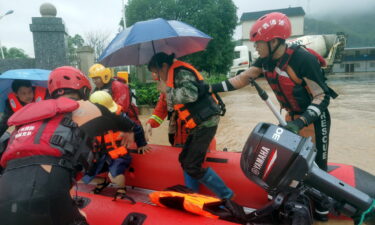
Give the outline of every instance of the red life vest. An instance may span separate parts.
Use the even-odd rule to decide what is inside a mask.
[[[123,107],[123,112],[127,114],[129,117],[131,119],[139,125],[141,125],[141,123],[139,119],[139,110],[138,108],[132,101],[135,96],[131,90],[130,87],[126,81],[126,80],[120,77],[114,77],[112,82],[109,84],[111,84],[110,93],[113,98],[117,104]],[[124,92],[118,93],[114,93],[114,90],[116,86],[122,88],[120,89]],[[126,96],[128,97],[125,99],[121,99]],[[127,104],[128,106],[129,107],[125,108]],[[122,97],[117,97],[120,96]]]
[[[296,45],[291,45],[293,46],[287,48],[285,53],[277,63],[275,69],[272,71],[266,71],[264,74],[270,86],[274,92],[282,108],[284,108],[289,112],[297,113],[301,113],[305,111],[305,110],[311,102],[312,97],[306,88],[302,85],[303,81],[297,76],[293,70],[289,65],[289,61],[295,52],[300,46]],[[317,59],[322,66],[324,66],[325,62],[324,58],[314,51],[312,49],[306,48],[310,53],[317,57]],[[299,100],[296,98],[298,96]]]
[[[214,115],[220,115],[220,109],[217,103],[217,101],[212,95],[206,95],[201,97],[196,101],[191,103],[181,104],[175,104],[174,109],[178,111],[179,118],[185,122],[185,127],[191,129],[195,128],[198,125],[209,118]],[[174,88],[175,79],[174,76],[177,69],[183,68],[191,72],[195,75],[197,82],[203,82],[204,78],[194,67],[187,63],[180,61],[175,61],[171,66],[168,71],[168,75],[167,86],[171,88]]]
[[[61,97],[57,99],[52,99],[35,103],[30,103],[15,113],[9,118],[8,123],[10,125],[15,125],[16,127],[11,136],[10,140],[1,160],[1,165],[5,168],[8,161],[15,159],[33,156],[44,156],[61,157],[65,155],[74,156],[75,152],[80,145],[83,139],[83,135],[78,128],[78,125],[72,119],[72,112],[79,107],[79,103],[67,98]]]
[[[8,98],[10,105],[13,111],[14,112],[15,112],[22,108],[23,106],[19,100],[14,92],[10,92],[12,93],[9,93]],[[38,86],[36,86],[33,91],[34,91],[34,102],[37,102],[45,99],[47,91],[46,92],[46,88]]]

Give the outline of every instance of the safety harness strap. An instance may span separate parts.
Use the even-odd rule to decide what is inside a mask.
[[[4,172],[24,167],[35,165],[50,165],[62,167],[73,171],[74,167],[71,161],[71,160],[64,158],[59,158],[51,156],[41,155],[35,155],[37,156],[33,156],[15,159],[9,161]]]

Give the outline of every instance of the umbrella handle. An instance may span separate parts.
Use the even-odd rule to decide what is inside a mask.
[[[154,44],[154,41],[153,40],[151,41],[154,54],[155,56],[156,52]]]

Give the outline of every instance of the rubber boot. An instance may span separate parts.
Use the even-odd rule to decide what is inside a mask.
[[[195,192],[199,192],[199,182],[198,180],[193,178],[184,171],[184,176],[185,186],[186,186],[191,189]]]
[[[205,174],[199,181],[200,182],[203,184],[218,196],[219,198],[224,199],[229,199],[233,197],[233,191],[227,187],[221,178],[210,168],[208,168]]]

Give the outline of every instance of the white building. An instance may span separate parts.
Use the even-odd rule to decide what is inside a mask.
[[[252,42],[250,42],[249,37],[250,30],[253,25],[257,19],[266,14],[273,12],[280,12],[286,14],[289,18],[291,22],[292,26],[292,37],[302,36],[304,33],[304,17],[305,13],[302,7],[289,7],[289,8],[270,10],[253,12],[249,12],[243,13],[240,19],[240,23],[242,28],[242,34],[241,39],[242,45],[248,46],[250,52],[255,52],[253,45],[255,44]]]
[[[334,73],[343,73],[366,72],[375,72],[375,47],[360,47],[356,48],[346,48],[344,49],[342,62],[339,64],[334,64],[332,71]]]

